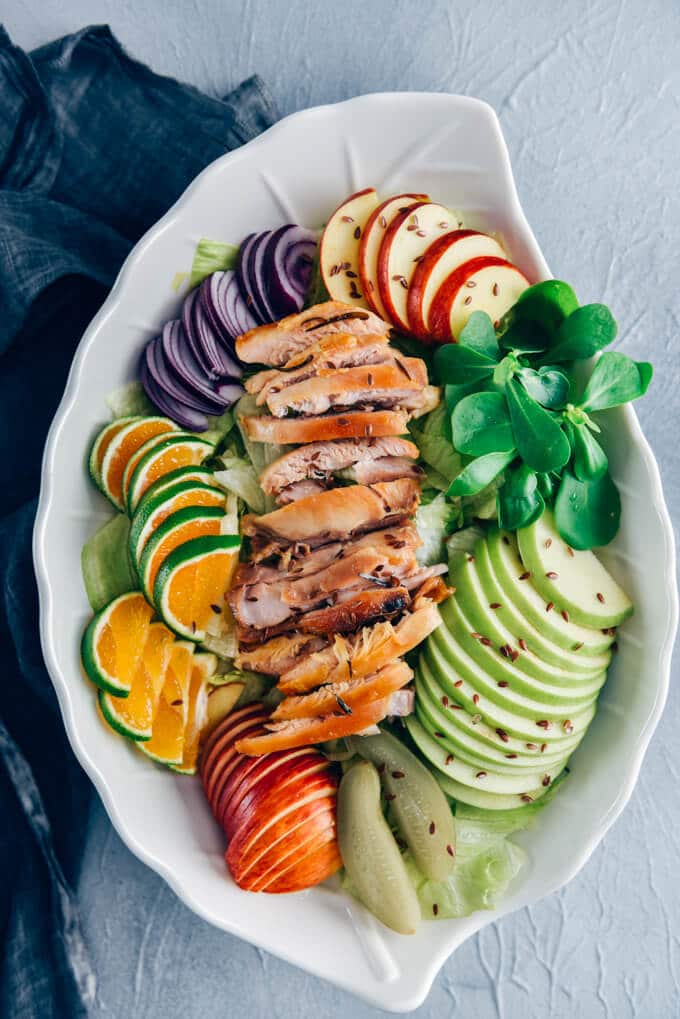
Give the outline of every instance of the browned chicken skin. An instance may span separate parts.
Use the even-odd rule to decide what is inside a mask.
[[[354,335],[369,333],[375,335],[388,335],[391,326],[372,313],[338,301],[329,301],[284,318],[277,322],[257,327],[238,338],[236,342],[236,352],[239,359],[247,363],[281,366],[329,333],[345,333],[351,330]]]

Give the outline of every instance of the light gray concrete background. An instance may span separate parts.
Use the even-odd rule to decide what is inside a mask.
[[[460,92],[486,99],[500,114],[524,207],[553,271],[573,283],[582,300],[605,300],[620,322],[620,349],[656,364],[652,393],[639,406],[640,418],[659,459],[672,516],[680,514],[680,416],[678,355],[680,322],[680,60],[680,5],[672,0],[547,0],[459,3],[394,0],[107,0],[2,0],[0,15],[16,42],[29,48],[89,23],[107,22],[130,51],[156,69],[219,95],[256,70],[265,78],[283,113],[369,91],[407,89]],[[649,752],[632,803],[580,875],[560,893],[483,931],[448,960],[427,1002],[415,1014],[421,1019],[547,1019],[676,1019],[680,1014],[680,699],[676,667],[669,705]],[[165,884],[124,849],[98,803],[92,813],[78,895],[99,975],[97,1015],[114,1019],[260,1019],[319,1019],[382,1014],[262,952],[207,926],[181,905]]]

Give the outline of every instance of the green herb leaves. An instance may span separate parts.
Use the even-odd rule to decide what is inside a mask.
[[[467,396],[457,404],[451,417],[453,445],[462,453],[474,456],[480,456],[493,451],[508,452],[516,448],[506,400],[500,392],[482,392]]]
[[[590,415],[620,405],[645,394],[652,376],[651,364],[634,361],[619,352],[601,353],[580,398],[570,363],[596,355],[616,337],[617,325],[608,308],[598,303],[580,307],[572,288],[562,281],[549,280],[527,289],[495,330],[491,319],[483,312],[472,313],[457,342],[442,346],[435,352],[433,366],[436,381],[444,385],[446,400],[444,434],[459,454],[472,458],[451,481],[446,497],[473,496],[498,478],[497,510],[503,528],[515,529],[528,525],[541,514],[546,503],[554,504],[558,530],[573,548],[588,548],[608,543],[617,531],[620,513],[620,498],[608,471],[607,457],[596,437],[599,427]]]
[[[538,404],[517,381],[511,379],[506,385],[505,390],[517,449],[524,462],[535,471],[546,473],[558,470],[566,464],[570,455],[570,446],[567,437],[562,430],[560,420]]]
[[[582,397],[580,406],[587,412],[608,409],[630,401],[644,395],[651,380],[653,370],[651,364],[644,362],[636,362],[622,354],[615,352],[605,352],[597,362]]]

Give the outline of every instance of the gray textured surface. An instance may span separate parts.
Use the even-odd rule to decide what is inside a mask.
[[[126,47],[155,68],[219,94],[255,70],[266,78],[283,112],[376,90],[411,89],[461,92],[486,98],[500,114],[525,210],[554,272],[574,283],[582,300],[607,300],[620,320],[620,348],[655,362],[657,375],[652,392],[638,412],[659,459],[673,519],[680,512],[679,373],[676,352],[680,315],[677,246],[680,218],[677,180],[680,157],[680,7],[672,2],[570,0],[566,4],[521,2],[412,4],[390,0],[322,5],[309,0],[230,2],[223,0],[3,0],[2,17],[15,40],[28,48],[88,23],[108,21]],[[482,932],[451,957],[418,1017],[474,1016],[478,1019],[552,1017],[667,1019],[680,1015],[680,821],[678,743],[680,696],[673,688],[666,713],[648,754],[632,803],[582,873],[561,893]],[[367,1017],[378,1012],[205,924],[183,907],[160,879],[130,855],[113,832],[101,806],[94,807],[78,894],[99,972],[98,1014],[116,1019],[200,1017]]]

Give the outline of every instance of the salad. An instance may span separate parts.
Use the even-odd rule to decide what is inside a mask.
[[[465,217],[419,193],[382,197],[370,188],[346,198],[319,232],[291,224],[247,236],[239,246],[204,239],[198,246],[179,314],[141,352],[138,382],[111,396],[112,419],[100,429],[89,450],[89,475],[116,512],[83,548],[83,579],[94,614],[82,638],[81,658],[103,721],[154,762],[183,775],[197,775],[224,838],[226,867],[241,889],[271,893],[299,892],[339,873],[343,887],[394,932],[413,933],[422,919],[459,917],[495,905],[527,860],[511,836],[534,823],[568,778],[570,759],[589,729],[616,645],[617,630],[633,612],[633,604],[593,551],[611,541],[620,525],[620,498],[599,439],[601,413],[645,394],[652,367],[605,348],[616,338],[616,323],[605,305],[580,305],[571,287],[557,279],[533,284],[511,260],[502,238],[464,226]]]

